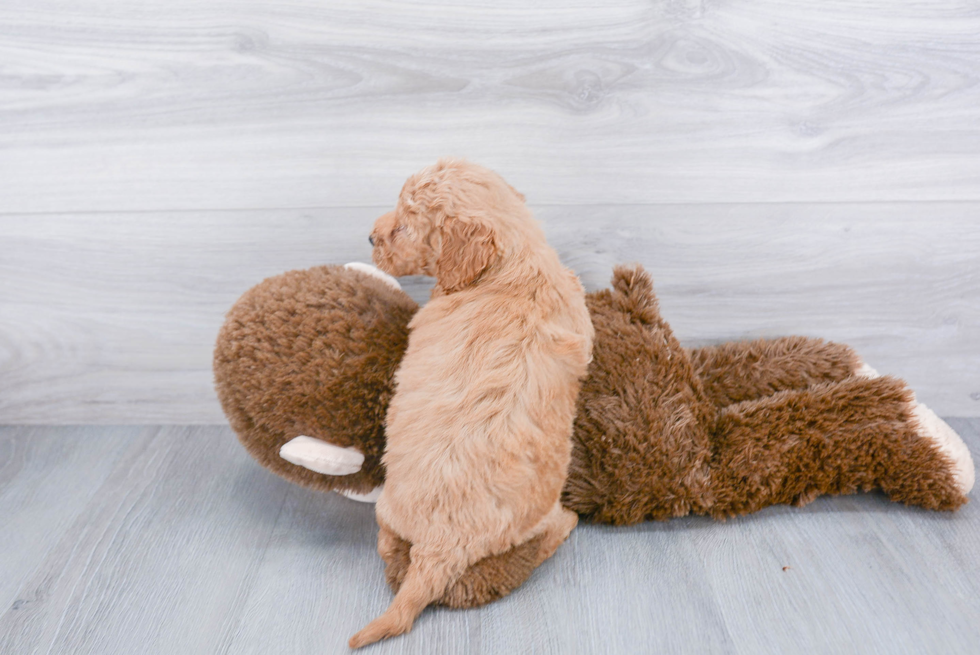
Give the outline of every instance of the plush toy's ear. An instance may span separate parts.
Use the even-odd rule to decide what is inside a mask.
[[[622,310],[631,314],[644,323],[655,323],[660,321],[660,316],[658,302],[653,290],[653,282],[648,272],[638,264],[622,265],[615,267],[612,282],[618,304]]]
[[[445,293],[456,291],[475,281],[497,256],[497,244],[493,229],[479,220],[463,219],[456,216],[446,217],[443,224],[441,250],[437,263],[437,275],[439,283]]]
[[[360,262],[351,262],[344,265],[344,269],[360,271],[377,278],[384,282],[396,290],[401,290],[401,286],[395,278],[374,266],[373,265]]]

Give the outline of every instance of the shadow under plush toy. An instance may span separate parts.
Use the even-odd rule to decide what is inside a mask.
[[[581,389],[574,428],[572,459],[561,502],[586,520],[621,525],[697,513],[723,519],[783,503],[803,505],[822,494],[844,494],[880,488],[893,500],[934,510],[953,510],[964,504],[975,479],[971,455],[957,433],[917,400],[903,380],[879,376],[847,346],[801,337],[731,343],[691,350],[681,347],[659,312],[650,277],[641,267],[617,267],[612,288],[588,294],[587,301],[595,329],[593,360]],[[268,279],[244,294],[229,313],[218,338],[214,359],[216,386],[223,409],[243,444],[261,464],[293,482],[322,491],[335,490],[360,500],[372,500],[383,481],[384,421],[396,370],[407,345],[409,321],[418,308],[391,277],[365,264],[299,270]],[[531,574],[538,545],[533,540],[474,564],[439,601],[451,607],[474,607],[508,594]],[[387,581],[397,591],[409,561],[409,542],[386,562]]]

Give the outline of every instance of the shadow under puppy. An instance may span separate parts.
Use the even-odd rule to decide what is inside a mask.
[[[410,542],[409,565],[390,609],[351,638],[354,649],[410,630],[415,618],[476,562],[534,540],[533,566],[539,565],[557,549],[577,523],[577,514],[562,507],[561,493],[567,477],[572,447],[571,436],[580,381],[588,370],[594,333],[581,283],[561,262],[517,192],[495,173],[461,160],[444,160],[408,178],[395,210],[379,218],[371,235],[375,263],[394,276],[426,274],[437,278],[431,301],[412,318],[405,357],[395,376],[395,390],[386,418],[386,483],[377,503],[378,551],[387,562],[404,541]]]

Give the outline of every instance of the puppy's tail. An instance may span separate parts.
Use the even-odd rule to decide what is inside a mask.
[[[466,562],[447,560],[444,552],[438,556],[422,552],[414,546],[410,551],[411,562],[408,567],[402,584],[387,611],[356,634],[349,641],[349,646],[355,649],[389,637],[395,636],[409,631],[418,615],[431,603],[440,598],[451,583],[465,570]]]

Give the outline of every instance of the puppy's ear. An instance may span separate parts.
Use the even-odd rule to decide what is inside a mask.
[[[512,185],[508,184],[507,183],[508,188],[519,198],[522,203],[526,203],[526,199],[524,195],[515,189]]]
[[[443,224],[441,252],[437,262],[437,275],[439,284],[446,293],[456,291],[475,281],[497,256],[497,245],[494,232],[491,227],[478,221],[461,220],[457,217],[447,217]]]

